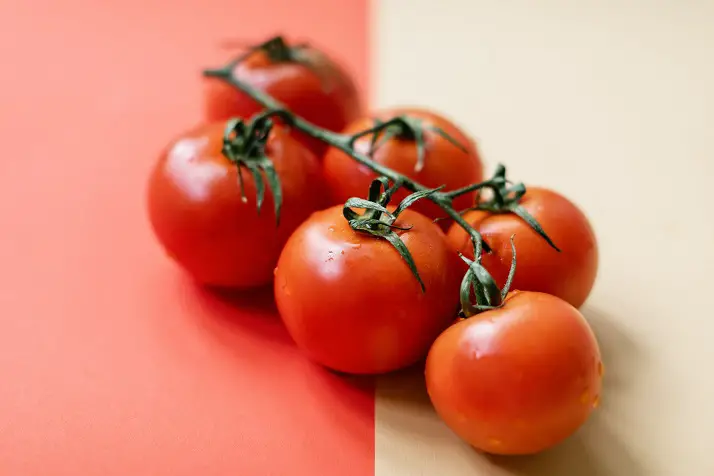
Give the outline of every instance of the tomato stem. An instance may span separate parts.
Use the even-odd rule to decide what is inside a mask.
[[[402,115],[391,118],[385,122],[375,118],[375,126],[357,133],[351,136],[350,146],[354,151],[354,143],[360,138],[368,135],[372,135],[369,153],[368,155],[372,157],[377,148],[393,138],[409,140],[415,143],[417,150],[417,158],[414,170],[419,173],[425,165],[426,155],[426,138],[424,131],[429,130],[440,135],[457,148],[466,153],[466,148],[442,129],[434,126],[424,126],[422,119],[410,117],[406,115]],[[381,138],[378,136],[383,133]]]
[[[482,210],[494,214],[512,213],[522,219],[552,247],[557,251],[561,251],[555,244],[535,218],[521,205],[520,201],[527,191],[523,183],[512,184],[506,177],[506,168],[503,164],[499,164],[492,178],[486,181],[461,188],[446,193],[451,199],[472,191],[479,192],[475,205],[459,213],[463,214],[471,210]],[[492,197],[488,200],[480,200],[480,191],[486,188],[492,191]]]
[[[511,286],[515,274],[516,266],[516,250],[514,240],[516,235],[512,235],[510,240],[512,252],[512,260],[511,265],[507,279],[502,289],[499,289],[498,285],[479,260],[473,261],[460,254],[461,259],[470,267],[462,280],[460,291],[460,299],[462,308],[461,313],[462,317],[470,317],[481,312],[495,309],[501,307],[504,303]],[[476,305],[471,302],[472,292],[476,299]]]
[[[380,177],[372,181],[369,191],[368,199],[353,197],[347,200],[343,207],[343,215],[352,229],[358,232],[367,233],[378,238],[385,239],[396,249],[407,264],[419,283],[422,292],[426,292],[425,285],[420,276],[410,252],[399,236],[394,230],[408,231],[411,227],[402,227],[394,224],[402,212],[419,200],[439,191],[442,187],[412,193],[401,201],[392,213],[386,208],[394,192],[401,186],[401,182],[395,182],[390,188],[388,177]],[[353,208],[365,209],[365,213],[361,217]]]
[[[273,125],[271,118],[274,112],[269,110],[257,115],[246,124],[242,119],[234,119],[227,121],[224,132],[222,152],[226,158],[237,165],[239,186],[242,200],[247,201],[242,173],[242,169],[246,168],[253,177],[256,188],[256,204],[257,212],[260,213],[265,195],[266,180],[271,190],[273,197],[276,224],[279,224],[282,202],[282,188],[279,176],[275,170],[272,162],[268,158],[265,150],[268,138]]]

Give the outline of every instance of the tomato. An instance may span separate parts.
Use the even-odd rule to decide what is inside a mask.
[[[386,121],[396,116],[404,115],[421,122],[424,138],[424,155],[423,168],[417,171],[418,150],[414,140],[398,135],[384,139],[384,132],[376,136],[383,141],[376,146],[372,156],[374,161],[402,174],[432,189],[444,185],[444,191],[454,190],[483,180],[483,165],[474,141],[451,121],[433,112],[416,108],[402,109],[387,109],[352,122],[343,132],[351,135],[374,127],[375,119]],[[336,148],[329,148],[324,158],[323,170],[334,203],[344,202],[347,198],[361,195],[376,174]],[[431,218],[445,217],[443,210],[433,203],[423,200],[412,207],[417,211]],[[366,155],[370,152],[374,135],[370,134],[355,140],[355,150]],[[454,199],[455,209],[464,209],[474,204],[475,193],[469,193]],[[433,129],[438,128],[464,147],[464,151]],[[400,191],[394,199],[402,199],[408,192]]]
[[[199,126],[175,138],[161,155],[152,172],[148,186],[148,212],[153,231],[166,252],[199,282],[220,287],[244,287],[268,284],[272,278],[272,272],[283,245],[293,230],[314,210],[320,206],[321,198],[318,192],[321,182],[319,163],[312,153],[289,135],[285,129],[277,126],[273,127],[265,145],[265,153],[272,161],[281,183],[283,203],[280,221],[277,225],[271,191],[265,191],[265,200],[259,214],[256,205],[256,184],[250,172],[242,167],[246,201],[241,199],[237,166],[221,153],[225,122],[214,122]]]
[[[458,436],[479,450],[496,454],[532,454],[554,446],[576,431],[589,417],[592,411],[599,405],[603,370],[599,348],[593,332],[579,311],[563,300],[547,294],[534,292],[513,292],[507,296],[503,306],[465,319],[450,327],[437,338],[427,356],[425,374],[428,393],[437,413]]]
[[[436,336],[451,323],[458,309],[460,274],[457,255],[450,248],[441,229],[423,215],[408,209],[401,214],[395,224],[401,227],[413,227],[407,231],[396,231],[412,256],[425,287],[424,292],[406,262],[389,242],[352,229],[344,217],[342,206],[335,206],[315,213],[295,231],[286,244],[277,265],[274,285],[277,307],[288,331],[300,349],[313,360],[336,371],[357,374],[378,374],[409,366],[424,357]]]
[[[492,214],[485,211],[471,211],[464,214],[464,219],[480,232],[494,252],[483,254],[482,263],[500,286],[504,286],[512,260],[510,237],[515,234],[515,244],[518,251],[518,268],[511,289],[543,292],[560,297],[576,307],[580,307],[589,295],[596,279],[598,264],[598,249],[595,235],[587,218],[579,208],[565,197],[553,191],[537,187],[528,187],[520,202],[521,206],[538,221],[545,232],[561,251],[556,251],[532,228],[521,218],[513,214]],[[468,234],[456,223],[448,231],[448,239],[454,248],[473,260],[473,248]]]
[[[361,113],[361,99],[354,81],[345,69],[321,50],[308,46],[287,44],[280,38],[275,38],[264,47],[253,51],[235,66],[233,73],[235,78],[265,92],[296,114],[321,127],[338,132]],[[205,116],[209,121],[224,120],[234,117],[250,117],[263,109],[258,103],[236,88],[217,78],[207,77],[205,81]],[[320,158],[326,149],[326,144],[295,130],[294,134]]]

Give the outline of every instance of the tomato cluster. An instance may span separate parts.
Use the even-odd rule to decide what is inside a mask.
[[[599,404],[603,367],[595,335],[578,309],[588,297],[596,278],[598,259],[597,240],[585,214],[571,201],[553,190],[510,183],[500,165],[493,177],[484,181],[483,162],[473,137],[445,116],[426,109],[406,108],[365,111],[351,76],[324,52],[310,46],[290,44],[278,37],[254,47],[222,69],[205,71],[206,114],[202,125],[176,135],[160,156],[149,180],[147,202],[152,230],[166,253],[200,284],[225,288],[248,288],[272,284],[278,311],[290,335],[307,357],[331,370],[354,374],[381,374],[424,363],[426,386],[436,411],[453,431],[479,450],[500,454],[533,454],[555,445],[576,431]]]

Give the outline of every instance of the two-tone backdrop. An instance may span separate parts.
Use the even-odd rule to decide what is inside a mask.
[[[714,231],[708,186],[714,176],[712,133],[714,126],[714,28],[714,3],[694,0],[565,1],[391,0],[139,1],[102,3],[77,0],[0,2],[0,322],[0,473],[4,476],[386,475],[694,476],[714,474],[710,452],[714,413],[712,312],[708,305]],[[145,178],[158,152],[174,134],[198,121],[201,105],[200,67],[216,64],[225,53],[216,48],[223,38],[260,39],[277,31],[305,38],[328,50],[354,73],[371,106],[416,105],[431,107],[453,118],[475,136],[489,168],[503,161],[517,179],[562,190],[588,212],[600,241],[601,263],[597,284],[583,311],[599,336],[607,369],[602,406],[588,424],[564,445],[537,457],[512,459],[484,457],[459,441],[432,413],[418,371],[372,380],[340,378],[306,361],[294,348],[265,292],[226,299],[198,289],[161,254],[148,228],[144,208]]]

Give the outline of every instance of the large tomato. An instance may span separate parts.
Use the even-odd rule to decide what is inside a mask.
[[[304,45],[289,45],[280,38],[276,38],[249,54],[235,66],[233,73],[235,78],[265,92],[296,114],[321,127],[334,131],[339,131],[361,114],[361,101],[356,85],[345,69],[320,49]],[[205,81],[205,115],[209,121],[224,120],[234,117],[249,117],[261,111],[262,107],[247,95],[218,78],[208,77]],[[295,130],[294,134],[320,157],[326,148],[325,144]]]
[[[273,164],[281,183],[283,205],[280,222],[276,224],[273,196],[269,189],[265,191],[265,200],[259,214],[256,205],[256,184],[250,172],[243,167],[242,174],[246,200],[241,199],[237,166],[222,154],[222,140],[226,124],[221,121],[197,127],[175,138],[161,155],[151,175],[148,187],[148,211],[152,227],[164,250],[199,282],[222,287],[238,287],[262,285],[270,282],[275,264],[284,243],[292,231],[314,210],[320,206],[321,198],[318,194],[321,181],[318,161],[310,151],[294,139],[281,127],[272,127],[264,151]]]
[[[603,367],[597,342],[591,329],[581,314],[567,302],[548,294],[528,292],[515,292],[507,296],[503,307],[462,320],[450,327],[436,339],[427,357],[425,374],[428,393],[438,414],[455,433],[471,445],[483,451],[496,454],[532,454],[551,447],[565,439],[579,428],[599,404]]]
[[[337,371],[358,374],[377,374],[409,366],[425,356],[433,340],[451,323],[458,309],[460,275],[457,255],[450,248],[441,229],[430,220],[417,212],[406,210],[400,215],[395,225],[412,229],[396,232],[411,254],[425,287],[424,292],[406,262],[389,242],[352,229],[343,216],[343,206],[336,206],[315,213],[297,229],[286,244],[277,265],[275,279],[275,297],[279,312],[290,334],[301,349],[316,362]]]
[[[374,161],[400,173],[430,188],[445,186],[444,191],[454,190],[483,180],[483,165],[474,140],[449,120],[433,112],[416,108],[382,110],[353,122],[342,132],[352,135],[375,126],[375,120],[386,121],[397,116],[405,116],[414,120],[422,128],[424,143],[423,168],[418,167],[418,150],[416,142],[409,131],[399,134],[380,132],[373,148],[373,134],[363,136],[355,142],[354,149],[366,155],[373,149],[371,156]],[[344,202],[348,197],[360,196],[377,174],[336,148],[329,148],[324,158],[323,171],[335,203]],[[443,210],[426,199],[414,205],[414,209],[431,218],[445,217]],[[465,209],[473,204],[475,193],[469,193],[454,199],[454,208]],[[457,146],[435,129],[441,130],[464,148]],[[402,200],[406,192],[401,190],[394,198]],[[391,129],[397,133],[399,125]]]
[[[577,206],[565,197],[553,191],[537,187],[528,187],[519,204],[538,222],[560,251],[555,250],[524,220],[513,213],[495,214],[484,211],[471,211],[464,214],[464,219],[480,232],[494,252],[483,254],[482,263],[500,286],[504,286],[512,260],[510,237],[515,234],[515,244],[518,251],[518,267],[511,289],[543,292],[560,297],[576,307],[580,307],[589,295],[596,279],[598,264],[598,249],[595,235],[587,218]],[[457,224],[453,224],[448,232],[448,238],[454,248],[473,260],[473,248],[468,234]]]

